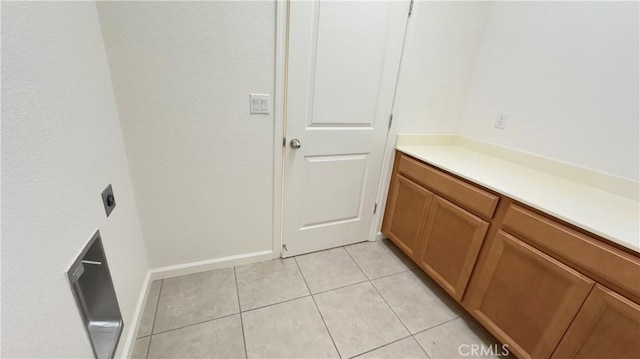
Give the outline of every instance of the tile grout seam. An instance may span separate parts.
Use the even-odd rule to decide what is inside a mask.
[[[240,301],[239,292],[239,287],[238,283],[236,270],[236,266],[233,266],[234,276],[236,288],[236,293],[237,295],[239,315],[241,324],[241,328],[242,332],[244,349],[245,353],[245,358],[248,358],[248,353],[246,341],[246,337],[244,329],[244,325],[242,315],[242,309]]]
[[[411,331],[410,331],[406,325],[391,306],[390,305],[384,297],[379,291],[370,278],[369,282],[374,289],[383,300],[387,306],[392,312],[394,315],[399,321],[407,331],[408,335],[412,335]],[[347,252],[351,258],[356,264],[361,271],[363,271],[362,270],[355,260],[348,251]]]
[[[378,350],[403,340],[408,338],[412,338],[412,337],[411,333],[409,335],[382,345],[357,354],[349,358],[350,359],[354,359],[358,357],[372,352]]]
[[[159,304],[162,292],[164,281],[164,279],[160,279],[160,287],[157,300],[156,301],[156,306],[152,323],[151,332],[149,336],[149,342],[147,346],[147,350],[146,354],[145,359],[148,359],[151,347],[151,343],[153,338],[156,321],[157,316],[159,307]]]
[[[218,317],[213,318],[204,320],[197,322],[169,329],[153,334],[155,335],[164,334],[170,332],[194,326],[221,319],[225,319],[240,314],[240,312],[236,312],[234,313],[225,315]]]
[[[329,336],[340,359],[342,356],[340,352],[337,347],[337,346],[322,314],[317,304],[313,295],[314,294],[310,294],[311,297],[314,304],[318,313],[319,314],[324,325],[327,333]],[[299,265],[295,256],[293,258],[306,286],[309,292],[310,293],[312,293],[311,292],[305,277]]]

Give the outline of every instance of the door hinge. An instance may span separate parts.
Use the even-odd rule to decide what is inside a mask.
[[[282,146],[285,147],[286,147],[286,139],[287,138],[283,137]]]
[[[408,16],[411,16],[414,2],[414,0],[411,0],[409,9]]]
[[[377,210],[377,208],[378,204],[376,203],[375,202],[374,207],[373,214],[376,214]]]
[[[393,118],[393,114],[390,114],[388,126],[388,129],[390,129],[392,124]]]

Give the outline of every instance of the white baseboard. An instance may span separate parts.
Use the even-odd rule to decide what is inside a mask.
[[[388,239],[386,238],[388,237],[381,232],[378,232],[375,237],[375,241],[376,240]]]
[[[130,358],[133,350],[139,325],[139,321],[146,303],[147,295],[153,281],[156,280],[174,277],[239,265],[273,259],[273,250],[255,252],[207,260],[157,268],[147,271],[140,293],[136,307],[129,330],[126,335],[126,338],[122,352],[125,358]]]
[[[142,315],[142,311],[146,304],[147,294],[151,285],[152,280],[150,278],[150,271],[147,271],[146,276],[145,276],[132,319],[132,322],[128,325],[129,327],[128,331],[126,331],[126,338],[120,338],[122,343],[122,339],[126,339],[124,342],[124,346],[122,350],[123,358],[130,358],[132,354],[136,339],[139,325],[140,318]],[[127,325],[124,326],[127,328]]]
[[[267,250],[265,251],[255,252],[201,261],[177,265],[162,267],[150,270],[150,280],[155,280],[168,278],[186,275],[201,272],[238,265],[273,259],[273,250]]]

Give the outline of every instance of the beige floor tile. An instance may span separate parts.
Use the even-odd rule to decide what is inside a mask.
[[[467,357],[482,358],[493,358],[502,351],[501,345],[496,343],[492,337],[470,319],[461,317],[416,335],[414,336],[418,342],[432,359],[469,358]],[[484,347],[486,350],[493,349],[493,355],[471,355],[472,351],[474,347]]]
[[[131,357],[131,359],[146,359],[147,357],[148,348],[150,340],[149,336],[146,337],[137,339],[136,338],[135,342]]]
[[[238,314],[187,327],[153,335],[149,349],[149,358],[245,358],[245,350],[240,315]]]
[[[319,309],[342,357],[351,357],[402,338],[410,334],[371,284],[366,282],[314,295]]]
[[[296,257],[295,258],[312,293],[316,293],[368,280],[366,277],[343,247],[313,253]]]
[[[340,358],[312,298],[309,296],[298,299],[242,313],[248,358]]]
[[[408,271],[372,281],[374,285],[403,322],[413,334],[458,317],[460,313],[454,301],[435,284],[427,279],[424,274]]]
[[[159,296],[162,280],[157,280],[152,282],[149,291],[144,310],[141,317],[137,336],[138,338],[150,335],[152,331]]]
[[[429,359],[425,352],[415,340],[413,337],[409,337],[393,343],[359,356],[356,358],[363,359]]]
[[[172,278],[162,280],[163,281],[153,333],[157,333],[225,316],[239,312],[239,308],[233,267],[221,269]]]
[[[287,300],[302,297],[310,294],[298,267],[293,258],[283,259],[278,259],[244,265],[236,267],[236,271],[241,308],[243,311],[281,302]]]
[[[405,271],[414,267],[410,259],[403,254],[395,245],[388,240],[378,240],[373,242],[364,242],[351,245],[346,247],[346,249],[369,279],[373,279]]]

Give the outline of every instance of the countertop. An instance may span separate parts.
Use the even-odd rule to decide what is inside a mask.
[[[568,179],[562,176],[532,168],[526,165],[505,160],[491,154],[485,153],[479,148],[472,148],[458,144],[454,141],[422,141],[403,141],[400,134],[398,141],[397,150],[518,201],[634,251],[640,253],[640,202],[611,192]]]

